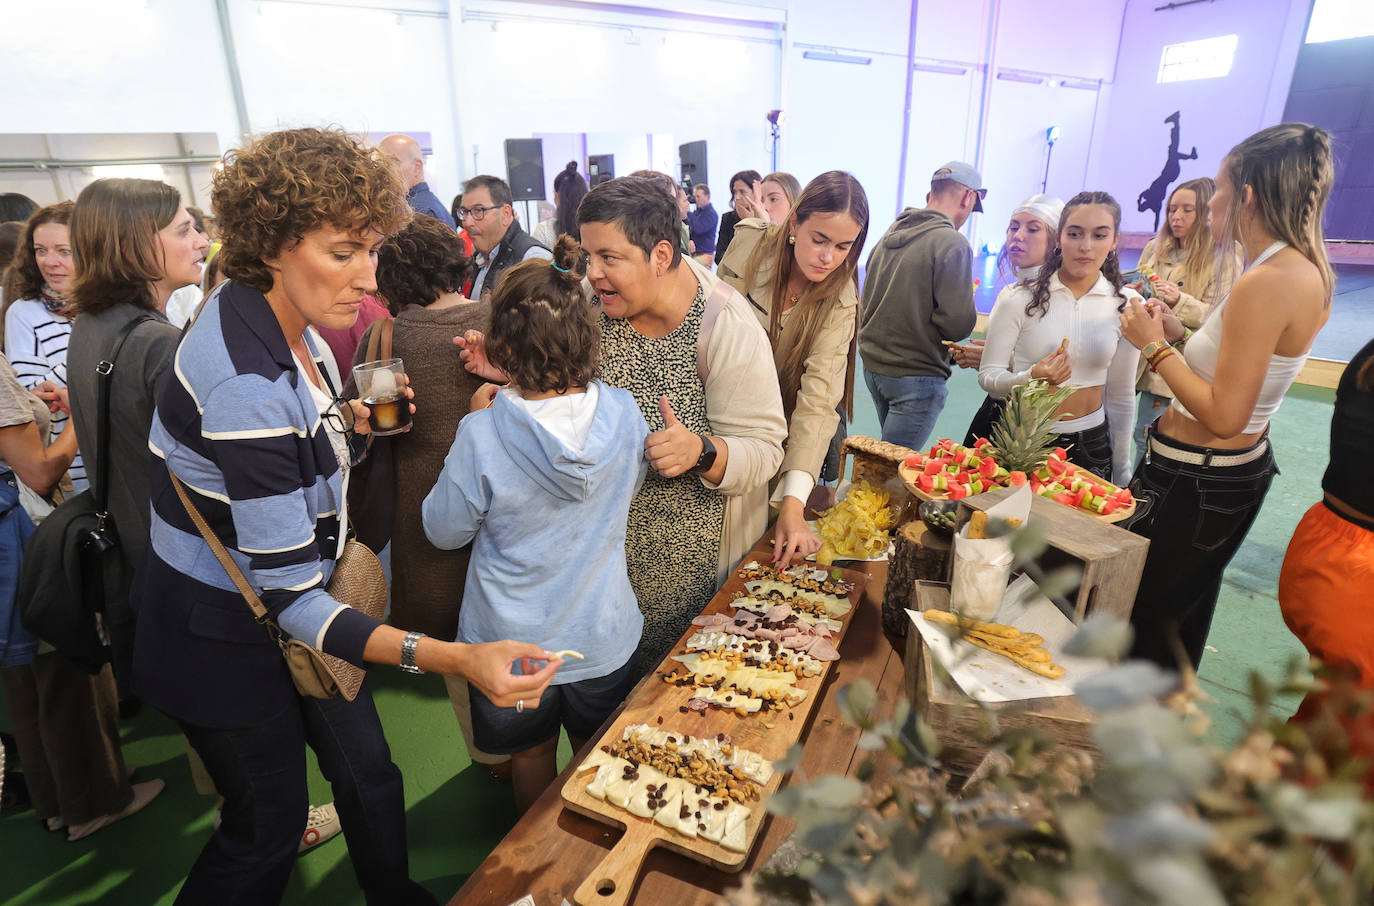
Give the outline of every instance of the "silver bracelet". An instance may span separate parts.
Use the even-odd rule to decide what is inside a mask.
[[[415,664],[415,659],[416,648],[420,639],[425,638],[425,634],[413,630],[407,634],[402,642],[400,667],[402,671],[413,674],[421,674],[425,672]]]

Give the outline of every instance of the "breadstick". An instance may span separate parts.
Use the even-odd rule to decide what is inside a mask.
[[[933,609],[924,610],[924,616],[927,621],[955,627],[967,632],[979,632],[986,635],[1014,639],[1019,638],[1021,634],[1019,630],[1007,625],[974,620],[961,619],[958,615],[952,612]]]
[[[1057,354],[1062,355],[1067,353],[1069,344],[1069,340],[1066,336],[1062,341],[1061,346],[1057,349]]]
[[[992,653],[1005,657],[1025,669],[1048,678],[1057,679],[1064,675],[1065,670],[1062,666],[1052,662],[1048,663],[1032,661],[1019,656],[1003,648],[996,647],[971,636],[964,636],[965,640]]]
[[[999,637],[992,637],[979,633],[968,633],[962,638],[998,653],[1004,653],[1012,657],[1040,663],[1048,663],[1052,661],[1052,655],[1045,649],[1036,645],[1022,643]]]

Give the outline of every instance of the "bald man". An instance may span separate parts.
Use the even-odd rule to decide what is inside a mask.
[[[445,223],[452,228],[457,229],[450,213],[429,188],[425,180],[423,155],[419,144],[411,137],[401,134],[394,134],[386,137],[378,145],[379,149],[393,157],[397,161],[402,176],[408,188],[408,201],[415,212],[428,214]]]

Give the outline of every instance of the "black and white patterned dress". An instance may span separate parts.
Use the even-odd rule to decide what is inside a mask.
[[[702,485],[699,475],[692,473],[665,480],[652,467],[630,507],[626,542],[629,576],[645,620],[638,664],[641,673],[655,667],[713,596],[727,500],[720,494]],[[644,337],[627,321],[601,316],[602,345],[600,363],[602,380],[632,392],[652,432],[664,429],[659,399],[666,395],[679,422],[696,434],[714,434],[707,417],[705,388],[697,373],[697,345],[706,303],[701,285],[683,323],[663,338]]]

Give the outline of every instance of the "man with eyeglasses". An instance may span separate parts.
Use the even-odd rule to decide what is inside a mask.
[[[467,231],[477,252],[479,266],[470,297],[481,299],[489,298],[504,270],[517,263],[534,258],[552,260],[552,253],[524,230],[515,218],[511,190],[505,181],[495,176],[479,175],[464,183],[461,205],[458,209],[462,227]]]
[[[878,412],[883,440],[916,449],[923,447],[944,405],[951,368],[949,353],[941,340],[956,341],[967,337],[976,324],[971,246],[959,231],[972,213],[983,211],[981,202],[986,193],[977,170],[970,164],[953,160],[933,172],[926,208],[906,208],[884,235],[868,259],[860,309],[859,348],[864,367],[864,377]]]

